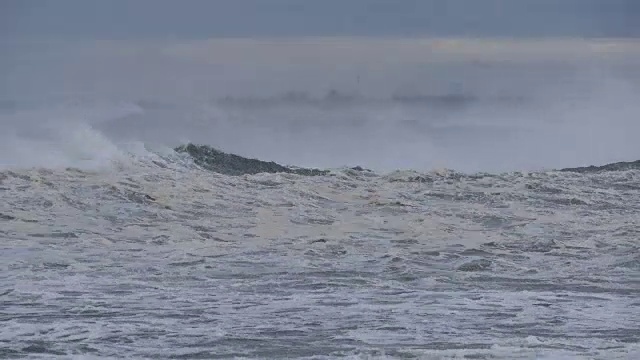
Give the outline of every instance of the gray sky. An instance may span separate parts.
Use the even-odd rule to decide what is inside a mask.
[[[568,82],[567,77],[584,78],[583,74],[574,74],[574,67],[604,73],[611,66],[628,67],[640,58],[640,0],[0,0],[0,97],[18,98],[40,94],[93,94],[97,96],[202,97],[254,94],[265,95],[295,90],[323,93],[331,89],[365,92],[369,95],[386,96],[397,91],[446,93],[463,85],[466,92],[509,93],[534,89],[539,82]],[[359,86],[355,80],[359,75],[363,79]]]
[[[640,37],[640,1],[636,0],[314,0],[107,0],[0,0],[0,37],[12,39],[126,39],[159,38],[198,39],[216,37],[341,36],[420,36],[561,37]]]
[[[0,118],[0,136],[50,123],[74,136],[75,122],[99,123],[109,136],[177,145],[189,141],[208,143],[236,153],[295,164],[320,167],[356,164],[420,168],[444,165],[458,169],[571,165],[609,162],[637,152],[638,116],[637,95],[640,88],[640,0],[14,0],[0,0],[0,100],[27,110]],[[324,113],[290,107],[270,113],[228,113],[210,105],[209,99],[231,95],[268,97],[294,90],[321,97],[331,89],[384,99],[396,94],[448,94],[462,92],[489,99],[506,95],[527,98],[536,106],[514,109],[487,101],[446,121],[454,129],[416,134],[411,130],[392,132],[403,120],[442,121],[404,108],[370,108]],[[164,105],[157,110],[130,110],[140,100]],[[522,131],[514,135],[493,129],[518,127]],[[355,120],[365,122],[349,130],[342,126]],[[467,126],[472,130],[459,135],[455,129]],[[76,137],[62,141],[84,139],[84,132]]]

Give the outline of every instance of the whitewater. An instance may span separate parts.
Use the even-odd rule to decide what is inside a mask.
[[[331,104],[289,101],[252,104],[191,103],[179,105],[123,102],[3,107],[0,178],[0,358],[293,358],[632,359],[640,357],[640,226],[640,166],[560,171],[561,166],[599,165],[632,153],[631,142],[609,140],[632,138],[632,127],[577,126],[575,121],[591,109],[585,107],[561,123],[531,123],[510,109],[508,118],[493,105],[461,111],[447,108],[428,112],[421,105],[379,101]],[[194,152],[173,149],[192,141],[242,155],[223,157],[207,147],[194,147]],[[597,136],[610,151],[588,152]],[[252,161],[246,158],[320,169],[316,171]],[[572,133],[574,152],[560,150]]]

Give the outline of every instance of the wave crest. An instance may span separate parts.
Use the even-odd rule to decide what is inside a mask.
[[[326,170],[287,167],[276,163],[242,157],[238,155],[226,153],[206,145],[197,145],[189,143],[175,148],[176,152],[189,154],[197,165],[208,170],[228,175],[239,175],[265,173],[290,173],[308,176],[326,175],[330,172]]]
[[[594,173],[612,171],[640,170],[640,160],[629,162],[618,162],[606,164],[607,165],[597,166],[593,165],[584,167],[566,168],[559,170],[565,172],[590,173]]]

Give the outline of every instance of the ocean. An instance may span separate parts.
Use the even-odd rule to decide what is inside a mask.
[[[192,103],[138,102],[2,103],[0,160],[0,358],[145,358],[376,359],[380,358],[459,359],[640,359],[640,164],[631,162],[603,168],[561,169],[629,160],[636,135],[629,117],[619,116],[607,124],[596,117],[610,109],[620,115],[624,108],[567,104],[553,110],[562,122],[544,116],[549,109],[507,98],[475,101],[461,96],[411,97],[377,100],[334,97],[325,100],[290,95],[281,99],[230,99]]]

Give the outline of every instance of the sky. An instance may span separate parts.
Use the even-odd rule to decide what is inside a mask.
[[[578,66],[588,73],[608,71],[614,62],[617,73],[640,60],[640,0],[178,0],[0,0],[0,97],[18,98],[54,94],[93,94],[100,96],[184,98],[255,94],[266,96],[293,90],[324,93],[331,89],[364,92],[373,96],[387,96],[399,92],[450,92],[463,87],[470,92],[497,93],[529,92],[585,76],[574,71]],[[361,78],[361,86],[357,90],[355,78]]]
[[[0,126],[0,143],[12,144],[1,137],[54,123],[72,134],[77,122],[88,122],[113,137],[177,145],[189,141],[208,143],[231,152],[305,166],[340,166],[348,163],[406,168],[444,166],[462,169],[495,169],[574,165],[637,158],[638,109],[637,100],[640,89],[640,0],[101,0],[0,0]],[[274,97],[290,91],[302,91],[319,98],[333,90],[356,94],[382,103],[349,111],[318,112],[293,106],[266,112],[229,112],[210,105],[212,99],[223,97]],[[375,108],[396,94],[445,95],[462,92],[485,100],[465,113],[441,119],[393,106]],[[403,131],[393,129],[406,120],[447,122],[418,140],[410,126]],[[491,98],[524,98],[533,105],[523,108],[496,104]],[[141,111],[136,104],[161,104]],[[516,135],[501,130],[517,127]]]
[[[630,0],[314,0],[108,0],[1,0],[0,5],[0,37],[7,39],[145,39],[156,38],[201,39],[216,37],[280,37],[303,36],[458,36],[513,37],[640,37],[640,0]]]

